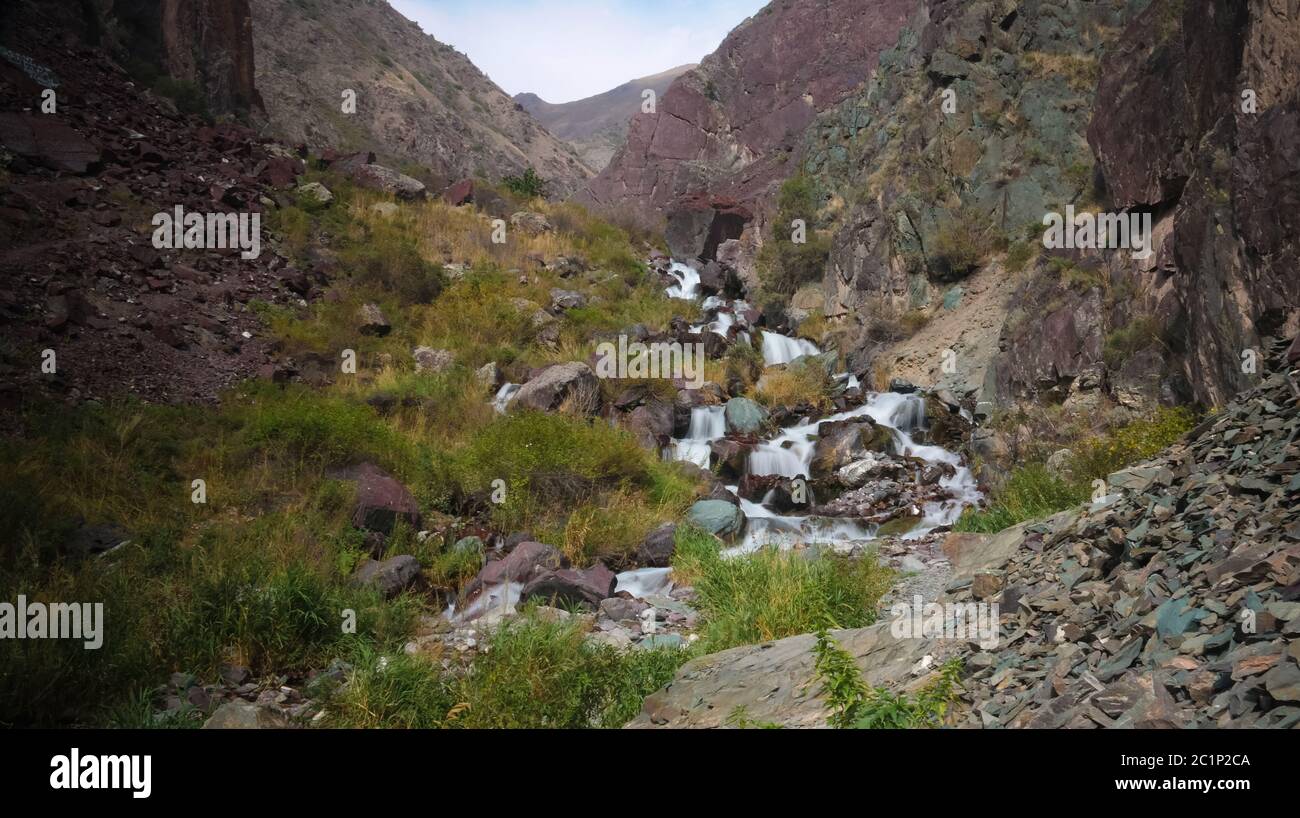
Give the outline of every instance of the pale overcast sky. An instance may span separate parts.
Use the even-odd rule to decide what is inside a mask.
[[[767,4],[765,0],[390,0],[391,5],[434,37],[460,50],[510,95],[530,90],[552,103],[568,102],[606,91],[626,81],[697,61],[714,50],[732,28]]]

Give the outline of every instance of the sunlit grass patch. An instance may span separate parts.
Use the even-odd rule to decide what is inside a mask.
[[[679,527],[672,568],[681,581],[694,587],[701,616],[704,649],[711,652],[743,644],[753,644],[813,631],[829,621],[843,628],[861,627],[875,622],[877,602],[892,584],[893,572],[879,563],[873,554],[855,559],[765,548],[748,555],[723,558],[717,539],[700,532]]]

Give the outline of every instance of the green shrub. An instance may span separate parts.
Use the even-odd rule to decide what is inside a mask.
[[[852,656],[842,649],[828,634],[825,629],[819,629],[814,649],[816,678],[822,683],[830,710],[828,722],[832,727],[860,729],[904,729],[942,726],[949,707],[956,700],[962,666],[960,659],[953,659],[938,668],[935,677],[913,695],[894,694],[883,688],[871,688],[865,682]]]
[[[441,267],[427,261],[423,256],[416,241],[395,221],[376,220],[367,224],[363,236],[349,243],[339,254],[340,260],[361,286],[377,287],[396,296],[405,304],[426,304],[432,302],[444,288],[444,277]]]
[[[1135,353],[1160,340],[1160,328],[1155,319],[1149,316],[1142,316],[1134,319],[1129,325],[1114,330],[1107,335],[1103,351],[1103,359],[1107,367],[1112,371],[1117,370]]]
[[[259,453],[276,452],[319,464],[331,464],[366,458],[378,459],[394,466],[407,452],[410,444],[379,418],[371,407],[335,397],[326,397],[304,388],[280,389],[265,385],[250,387],[249,400],[236,411],[244,423],[243,444]]]
[[[493,508],[494,519],[506,530],[519,530],[551,512],[570,510],[601,491],[647,484],[650,454],[642,450],[629,433],[601,422],[559,414],[522,411],[497,419],[481,430],[458,456],[455,471],[459,484],[466,493],[490,491],[496,479],[505,481],[506,499]]]
[[[961,212],[951,215],[948,221],[941,226],[933,241],[930,256],[932,271],[938,281],[954,281],[964,278],[978,268],[995,249],[995,242],[991,235],[993,228],[984,217],[963,208]]]
[[[547,183],[536,173],[535,169],[530,166],[520,175],[508,175],[502,178],[502,184],[513,194],[525,200],[544,197]]]
[[[1016,469],[983,509],[968,508],[954,526],[954,530],[968,532],[994,533],[1027,520],[1046,516],[1082,503],[1089,497],[1090,491],[1087,487],[1069,483],[1050,473],[1040,464],[1029,464]]]
[[[1138,419],[1107,434],[1093,437],[1076,446],[1073,469],[1078,479],[1087,482],[1097,479],[1104,479],[1112,473],[1135,463],[1150,459],[1182,437],[1197,424],[1197,414],[1185,407],[1160,407],[1150,417]]]
[[[831,247],[831,239],[819,232],[817,189],[813,180],[802,173],[785,180],[778,195],[778,211],[773,222],[771,238],[763,247],[756,262],[761,282],[767,291],[778,294],[790,295],[807,283],[821,279]],[[806,225],[806,242],[797,244],[792,241],[792,221],[802,219]]]
[[[967,509],[953,528],[958,531],[993,533],[1024,521],[1048,516],[1087,501],[1092,494],[1092,482],[1133,464],[1153,457],[1176,441],[1195,426],[1198,417],[1189,408],[1159,408],[1150,418],[1137,420],[1101,435],[1092,436],[1076,444],[1074,456],[1069,466],[1070,481],[1049,473],[1042,464],[1028,464],[1014,469],[1007,481],[992,495],[984,509]]]

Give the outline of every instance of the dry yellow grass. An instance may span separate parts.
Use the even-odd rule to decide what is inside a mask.
[[[770,370],[765,373],[755,393],[755,399],[767,406],[793,406],[806,403],[825,410],[831,406],[830,391],[831,381],[824,369],[815,364],[792,365],[780,370]]]

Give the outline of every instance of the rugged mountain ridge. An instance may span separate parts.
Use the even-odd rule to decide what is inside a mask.
[[[598,172],[608,165],[614,155],[625,142],[631,118],[642,110],[644,90],[653,90],[657,98],[663,95],[675,79],[696,66],[688,63],[653,75],[632,80],[606,92],[567,103],[551,104],[535,94],[526,92],[515,95],[514,100],[522,106],[553,134],[573,145],[586,165]]]
[[[678,78],[661,98],[656,113],[634,116],[625,146],[587,188],[582,197],[608,210],[626,209],[644,216],[662,216],[687,194],[703,193],[752,203],[797,167],[799,137],[816,114],[840,101],[874,73],[880,52],[891,45],[915,4],[912,0],[872,0],[868,3],[839,0],[777,0],[733,29],[717,50],[705,58],[697,68]]]
[[[370,150],[393,162],[409,161],[431,168],[447,182],[477,175],[495,179],[533,167],[550,185],[550,193],[563,196],[585,182],[592,174],[571,147],[554,137],[459,52],[428,35],[382,0],[251,0],[257,69],[256,79],[270,118],[270,132],[289,142],[331,147],[341,151]],[[349,89],[356,92],[356,114],[342,112],[342,94]]]

